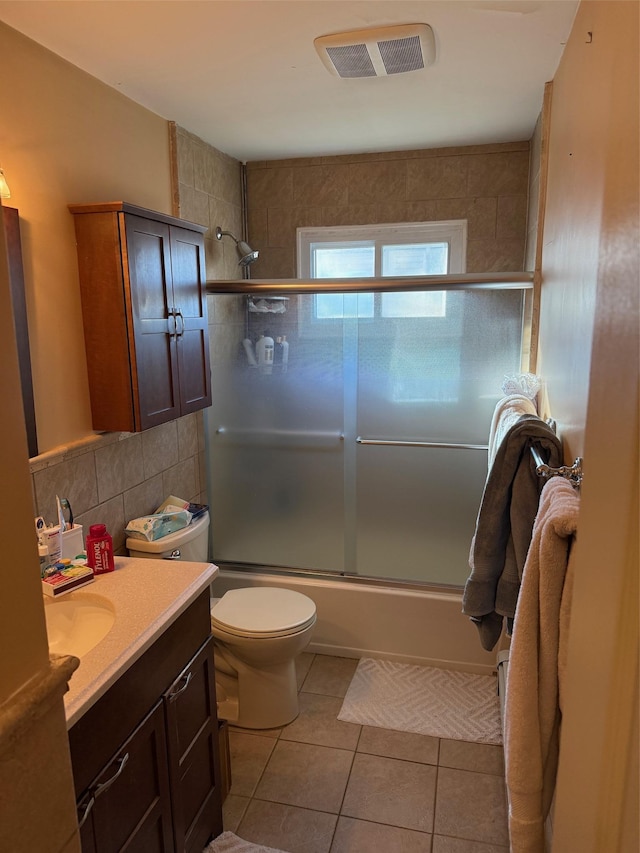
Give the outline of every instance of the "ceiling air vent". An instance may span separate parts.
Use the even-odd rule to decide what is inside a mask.
[[[433,31],[428,24],[407,24],[345,32],[320,37],[314,40],[315,47],[324,65],[332,74],[344,78],[357,78],[393,75],[422,69],[435,61],[435,43]]]

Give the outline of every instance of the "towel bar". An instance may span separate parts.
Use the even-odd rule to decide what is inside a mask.
[[[554,468],[546,464],[543,459],[538,448],[533,445],[530,448],[536,467],[536,473],[540,476],[546,479],[555,476],[561,476],[570,481],[573,486],[577,488],[581,485],[583,477],[583,461],[582,457],[577,457],[572,466],[562,466],[558,468]]]

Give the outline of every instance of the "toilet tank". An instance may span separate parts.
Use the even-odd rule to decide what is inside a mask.
[[[198,562],[208,562],[208,536],[210,519],[208,511],[188,526],[180,530],[156,540],[149,541],[127,537],[126,546],[130,556],[135,557],[159,559],[175,559]]]

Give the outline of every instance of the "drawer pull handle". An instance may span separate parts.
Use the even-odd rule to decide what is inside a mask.
[[[97,785],[94,790],[94,798],[96,798],[106,791],[117,779],[123,771],[129,759],[129,753],[127,753],[118,760],[118,768],[112,777],[104,782]]]
[[[169,701],[173,702],[180,695],[186,690],[192,678],[192,672],[188,672],[185,678],[184,684],[180,687],[171,692],[169,696]]]
[[[78,825],[78,829],[81,829],[86,821],[95,803],[95,797],[91,796],[89,800],[85,803],[80,804],[78,808],[78,813],[82,807],[84,810],[81,817],[79,817]]]

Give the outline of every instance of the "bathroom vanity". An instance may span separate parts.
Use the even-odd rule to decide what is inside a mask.
[[[212,641],[210,634],[209,584],[218,572],[211,564],[116,557],[116,572],[100,576],[85,589],[70,593],[68,599],[101,596],[115,607],[115,624],[102,640],[82,657],[80,666],[71,679],[65,707],[83,853],[109,853],[122,850],[200,853],[209,839],[222,831],[221,782]]]

